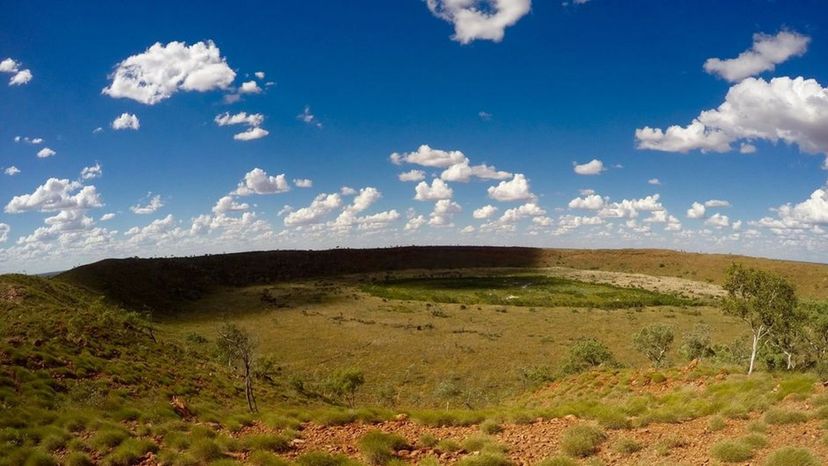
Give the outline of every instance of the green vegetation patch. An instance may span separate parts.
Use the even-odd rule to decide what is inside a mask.
[[[361,288],[370,294],[387,299],[439,302],[471,305],[480,304],[550,307],[585,307],[605,309],[615,309],[670,305],[677,306],[698,304],[694,301],[676,296],[635,288],[625,288],[604,284],[587,283],[568,279],[536,275],[496,276],[444,278],[420,278],[391,280],[365,285]]]

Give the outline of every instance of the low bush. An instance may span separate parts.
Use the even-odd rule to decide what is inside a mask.
[[[365,459],[369,464],[376,465],[384,465],[395,458],[394,452],[408,447],[407,441],[402,437],[398,435],[376,431],[371,431],[364,435],[359,442],[359,449]]]
[[[423,433],[419,438],[417,444],[422,447],[429,448],[433,448],[439,443],[439,439],[433,435],[429,433]]]
[[[140,459],[148,453],[157,451],[157,447],[152,441],[141,439],[127,439],[114,449],[110,454],[106,456],[103,462],[103,466],[130,466],[138,463]]]
[[[215,441],[209,438],[201,438],[193,440],[188,450],[193,457],[200,461],[207,462],[218,459],[223,457],[224,455],[219,446]]]
[[[606,434],[599,427],[591,425],[579,425],[568,428],[562,433],[561,445],[562,449],[567,455],[578,457],[586,457],[594,454],[597,450],[599,446],[606,438]]]
[[[436,447],[438,451],[446,453],[453,453],[462,450],[462,446],[456,440],[450,439],[443,439],[438,443]]]
[[[457,463],[458,466],[513,466],[512,462],[502,454],[494,453],[480,453],[482,454],[466,456]]]
[[[723,441],[713,445],[711,451],[711,455],[716,459],[723,462],[730,463],[743,462],[753,458],[754,455],[752,450],[749,446],[739,442],[731,441]]]
[[[599,341],[593,338],[586,338],[578,341],[572,345],[561,369],[562,374],[567,375],[580,373],[593,368],[601,366],[613,366],[617,365],[614,357],[606,345]]]
[[[244,438],[243,443],[246,448],[252,451],[285,452],[290,448],[290,442],[285,437],[278,435],[252,435]]]
[[[613,444],[613,449],[619,453],[626,454],[631,454],[639,451],[643,449],[643,445],[633,439],[629,438],[620,438]]]
[[[818,466],[823,463],[812,454],[809,450],[802,448],[787,447],[772,452],[763,464],[765,466]]]
[[[129,437],[128,433],[125,430],[108,429],[97,432],[91,439],[90,444],[98,449],[111,448],[116,447]]]
[[[65,466],[91,466],[94,464],[92,460],[86,453],[80,452],[72,452],[67,455],[65,462]]]
[[[760,434],[756,433],[752,433],[745,436],[739,439],[740,442],[754,449],[763,448],[768,445],[768,441],[766,437]]]
[[[253,466],[290,466],[289,462],[270,452],[258,450],[250,454],[247,461]]]
[[[709,419],[708,426],[708,430],[711,432],[716,432],[725,429],[727,425],[723,418],[719,416],[715,416]]]
[[[487,420],[480,424],[480,430],[485,434],[491,435],[499,433],[503,430],[500,424],[493,420]]]
[[[559,455],[542,461],[538,466],[577,466],[579,465],[578,461],[574,459],[567,456],[563,456]]]
[[[359,464],[351,460],[346,456],[342,455],[335,455],[319,452],[310,452],[301,455],[296,458],[295,463],[299,466],[355,466]]]
[[[780,409],[776,408],[770,410],[765,413],[764,419],[766,423],[774,425],[782,425],[802,423],[808,421],[808,416],[803,412]]]

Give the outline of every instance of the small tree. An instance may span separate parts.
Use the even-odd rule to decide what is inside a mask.
[[[828,304],[822,303],[809,303],[801,306],[801,310],[806,321],[803,327],[803,336],[807,350],[807,364],[815,368],[818,374],[824,377],[828,374]]]
[[[561,369],[562,375],[567,375],[579,373],[604,365],[609,366],[614,366],[617,364],[612,354],[606,345],[599,341],[593,338],[585,338],[579,340],[572,345],[565,361]]]
[[[695,325],[693,329],[684,336],[681,348],[681,353],[686,359],[691,361],[698,359],[700,360],[715,354],[712,345],[711,330],[709,325],[700,323]]]
[[[797,364],[797,360],[796,356],[801,353],[807,344],[806,339],[806,331],[805,327],[808,319],[804,310],[799,306],[794,306],[793,310],[787,318],[778,321],[769,335],[768,343],[784,355],[786,369],[790,371],[796,368]]]
[[[217,345],[220,356],[227,361],[228,365],[240,365],[244,374],[246,400],[251,413],[255,413],[258,411],[254,394],[252,381],[253,377],[252,369],[254,356],[255,344],[250,334],[233,323],[226,323],[221,328],[218,333]]]
[[[633,337],[633,342],[636,349],[647,357],[655,367],[661,367],[666,360],[667,353],[674,340],[674,333],[672,327],[662,324],[653,324],[639,330]]]
[[[349,407],[353,408],[355,401],[357,391],[365,382],[363,371],[353,368],[337,371],[328,381],[328,386],[333,395],[346,401]]]
[[[778,275],[733,264],[728,270],[724,288],[728,293],[723,304],[723,309],[725,313],[743,320],[749,327],[752,333],[752,340],[750,360],[748,374],[752,374],[755,367],[755,360],[760,345],[767,336],[779,328],[784,326],[786,320],[793,317],[796,311],[797,302],[793,286]]]

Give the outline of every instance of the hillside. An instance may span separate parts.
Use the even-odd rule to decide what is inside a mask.
[[[734,262],[778,273],[796,283],[800,296],[813,299],[828,299],[828,265],[727,255],[687,253],[665,250],[596,250],[487,247],[401,247],[381,249],[337,249],[321,251],[271,251],[175,258],[130,259],[110,259],[79,267],[61,274],[56,278],[102,294],[116,302],[133,309],[150,309],[164,313],[183,301],[196,300],[217,287],[228,286],[235,287],[315,277],[335,276],[354,273],[393,271],[409,269],[443,269],[505,267],[534,268],[554,266],[685,278],[720,284],[727,266]]]
[[[734,257],[693,255],[664,251],[567,251],[517,248],[405,248],[381,250],[287,251],[192,258],[102,261],[52,278],[0,275],[0,465],[216,465],[379,466],[404,464],[478,466],[606,464],[716,464],[737,461],[766,465],[815,464],[828,460],[828,394],[813,366],[790,372],[775,369],[776,353],[763,348],[759,373],[744,376],[746,327],[717,308],[722,289],[714,284]],[[253,375],[258,413],[248,412],[239,364],[230,365],[219,349],[219,335],[232,322],[254,342]],[[655,367],[634,343],[633,335],[652,324],[667,325],[674,333],[664,366]],[[739,258],[739,262],[785,273],[817,291],[826,271],[821,265]],[[120,301],[135,310],[160,309],[153,320],[115,305]],[[689,356],[687,342],[697,342],[703,350]]]

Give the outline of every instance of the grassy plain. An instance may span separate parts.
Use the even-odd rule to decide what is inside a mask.
[[[487,407],[524,392],[531,385],[527,373],[547,372],[552,375],[573,343],[585,337],[594,337],[605,343],[623,365],[640,366],[647,362],[632,346],[631,334],[653,321],[669,323],[680,336],[701,322],[712,326],[714,343],[727,344],[746,333],[742,325],[721,313],[716,307],[671,295],[537,275],[481,275],[471,270],[466,278],[456,271],[451,278],[397,277],[387,281],[376,276],[358,276],[272,285],[222,289],[182,308],[173,317],[160,322],[160,331],[183,342],[192,333],[210,340],[224,321],[231,320],[256,335],[260,354],[274,359],[285,375],[310,382],[322,380],[341,367],[354,367],[365,371],[366,383],[360,395],[362,402],[401,407]],[[641,303],[663,303],[672,305],[645,306]]]

